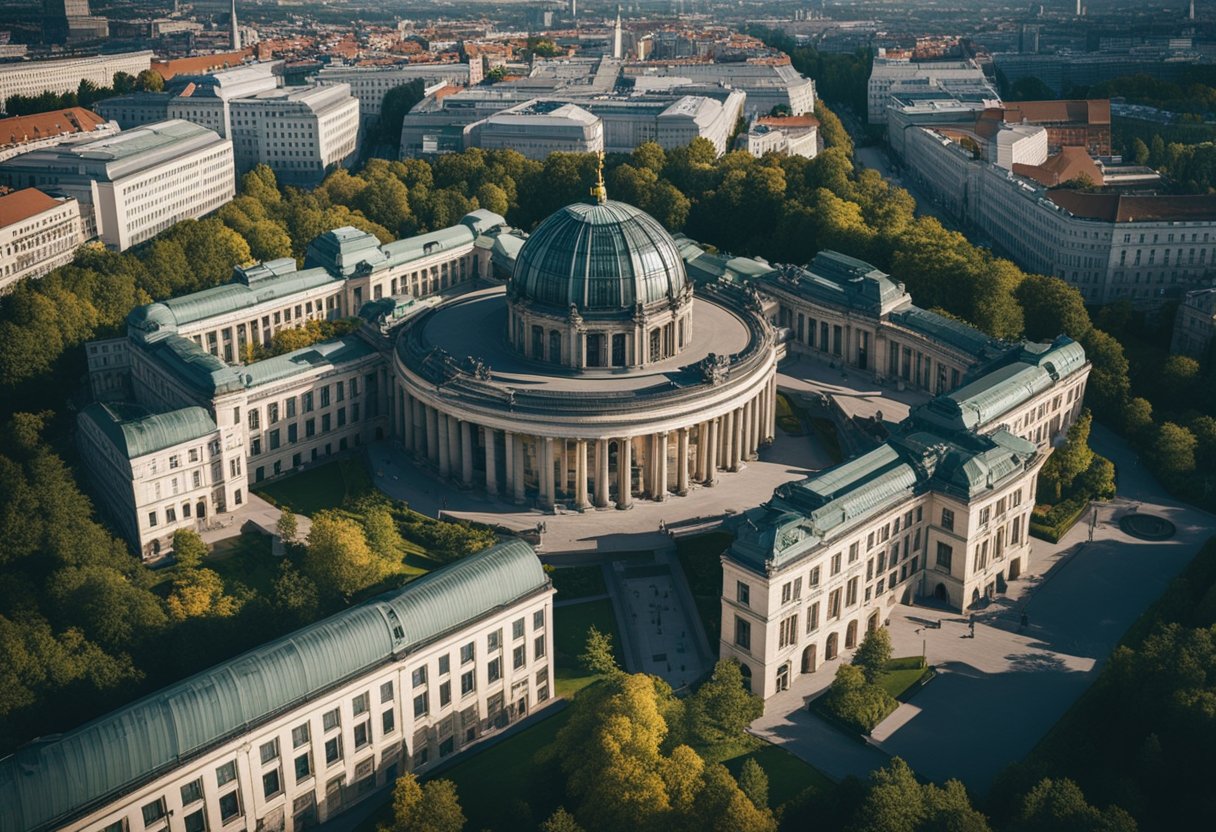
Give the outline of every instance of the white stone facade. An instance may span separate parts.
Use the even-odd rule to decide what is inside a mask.
[[[887,120],[887,110],[893,88],[911,81],[921,80],[929,84],[954,81],[964,83],[987,84],[983,72],[971,61],[914,62],[907,60],[881,58],[875,58],[867,86],[867,100],[868,120],[870,124],[885,124]]]
[[[384,95],[394,88],[420,79],[428,86],[441,81],[455,85],[474,85],[481,81],[481,65],[480,60],[470,63],[428,63],[381,67],[329,66],[321,68],[316,77],[321,83],[343,83],[348,85],[353,96],[358,99],[360,115],[365,118],[378,118],[381,112]]]
[[[281,88],[251,96],[233,99],[229,104],[232,125],[231,133],[238,172],[248,170],[258,164],[267,164],[281,181],[297,183],[319,181],[331,168],[347,163],[356,151],[359,131],[359,105],[347,85],[335,83],[321,86]]]
[[[88,57],[18,62],[0,65],[0,113],[5,101],[12,95],[37,96],[44,92],[64,93],[77,90],[81,81],[86,80],[100,87],[112,86],[114,73],[124,72],[134,76],[150,68],[153,54],[150,50]]]
[[[73,198],[52,199],[34,190],[39,198],[37,206],[30,209],[37,211],[0,228],[0,294],[10,291],[20,280],[42,277],[53,269],[71,262],[77,248],[85,241],[79,202]],[[11,195],[0,197],[0,206],[12,198],[21,199],[22,191]]]

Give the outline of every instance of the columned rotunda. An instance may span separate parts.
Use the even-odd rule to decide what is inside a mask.
[[[544,508],[630,508],[636,499],[662,500],[716,483],[721,472],[737,472],[772,440],[775,421],[775,339],[754,296],[730,284],[710,284],[694,290],[676,243],[659,222],[636,207],[606,199],[601,181],[593,204],[568,205],[545,220],[523,243],[507,284],[462,294],[411,320],[402,329],[395,348],[394,433],[417,459],[458,484],[522,504],[534,501]]]

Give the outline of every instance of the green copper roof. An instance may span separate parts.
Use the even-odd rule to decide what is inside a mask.
[[[253,363],[238,369],[245,387],[256,387],[320,368],[331,368],[363,358],[374,353],[375,349],[362,338],[354,334],[323,342],[288,353]]]
[[[236,370],[189,339],[175,334],[171,334],[153,341],[148,345],[154,356],[173,371],[176,377],[209,396],[231,392],[241,389],[244,385]]]
[[[636,304],[649,304],[680,296],[687,282],[686,269],[676,242],[657,220],[636,207],[608,200],[602,204],[573,204],[559,210],[542,222],[521,247],[510,284],[512,294],[563,311],[573,306],[585,314],[632,311]]]
[[[465,225],[457,225],[425,234],[388,243],[381,247],[387,262],[390,266],[400,265],[424,257],[473,244],[475,237],[473,230]]]
[[[1009,349],[1009,345],[998,340],[967,324],[915,306],[910,307],[891,313],[890,320],[894,323],[920,333],[972,355],[977,359],[987,358]]]
[[[209,412],[201,407],[188,407],[164,413],[151,413],[140,405],[91,403],[82,410],[80,417],[90,419],[128,459],[133,459],[190,441],[209,437],[217,431],[217,427]]]
[[[390,592],[224,662],[63,735],[30,744],[0,762],[0,832],[32,832],[59,826],[87,807],[100,804],[173,767],[177,761],[247,731],[273,715],[296,706],[334,686],[356,678],[376,667],[548,587],[548,580],[530,546],[514,539],[462,560]]]

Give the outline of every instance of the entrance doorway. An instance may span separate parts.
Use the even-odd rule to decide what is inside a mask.
[[[948,601],[948,593],[944,583],[939,582],[936,586],[934,592],[934,599],[941,601]]]
[[[838,633],[831,633],[828,637],[825,644],[825,660],[830,661],[837,658],[839,649],[838,644]]]
[[[846,631],[845,648],[851,649],[857,646],[857,631],[858,630],[857,621],[849,621]]]
[[[612,335],[612,359],[611,364],[615,367],[622,367],[626,366],[626,336],[622,333]]]
[[[1009,576],[1008,578],[1010,581],[1018,579],[1020,575],[1020,558],[1015,558],[1011,560],[1009,567]]]
[[[776,691],[779,692],[789,689],[790,679],[790,664],[787,662],[780,666],[777,672],[776,681]]]
[[[801,673],[806,674],[813,673],[817,668],[817,645],[813,644],[805,648],[802,655],[801,666]]]

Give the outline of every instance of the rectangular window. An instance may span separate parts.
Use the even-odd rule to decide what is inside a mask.
[[[501,678],[501,659],[497,657],[488,663],[487,670],[488,682],[492,683]]]
[[[182,803],[183,806],[189,806],[190,804],[203,798],[203,787],[201,778],[196,779],[183,785],[180,790]]]
[[[216,768],[216,773],[217,785],[222,786],[236,779],[236,765],[235,761],[231,761]]]
[[[737,582],[737,602],[744,606],[749,606],[750,594],[750,588],[748,584],[741,582]]]
[[[450,671],[450,657],[447,655],[441,655],[438,660],[438,667],[440,675],[447,675]]]
[[[740,617],[736,616],[735,623],[735,639],[734,643],[738,646],[746,650],[750,650],[751,642],[751,630],[750,623]]]
[[[326,741],[325,746],[325,756],[327,765],[332,765],[338,762],[342,759],[342,749],[341,736],[339,735]]]
[[[952,548],[948,544],[939,541],[937,545],[936,560],[937,566],[946,570],[950,570],[952,563]]]
[[[490,652],[500,649],[501,643],[501,630],[495,630],[487,635],[487,650]]]
[[[538,636],[534,640],[534,659],[542,659],[546,654],[546,648],[545,637],[543,634]]]
[[[416,718],[427,715],[428,711],[428,698],[425,692],[415,696],[413,702],[414,715]]]
[[[268,799],[278,794],[281,790],[281,780],[278,767],[263,774],[263,787],[264,797]]]
[[[848,563],[853,563],[859,558],[859,544],[855,542],[849,546]]]
[[[990,518],[990,507],[983,507],[979,513],[979,525],[982,527],[988,525]]]
[[[524,638],[526,629],[525,619],[521,618],[512,623],[512,636],[513,640],[516,640]]]
[[[835,619],[840,617],[841,611],[841,589],[836,589],[829,594],[827,617],[829,619]]]
[[[785,618],[779,625],[779,648],[784,648],[790,646],[796,641],[797,633],[797,614]]]
[[[304,723],[292,729],[292,740],[293,748],[298,748],[308,743],[310,736],[310,727],[308,723]]]
[[[954,514],[952,510],[943,507],[941,514],[941,527],[948,531],[954,531]]]
[[[328,732],[340,726],[340,711],[336,708],[323,714],[323,729]]]
[[[518,669],[522,667],[526,664],[526,646],[521,645],[515,647],[513,650],[513,658],[512,665],[513,669]]]
[[[382,714],[382,734],[389,734],[393,732],[395,728],[395,715],[393,709],[387,709]]]
[[[355,748],[358,750],[369,744],[371,736],[370,723],[368,719],[354,726],[353,736]]]
[[[277,738],[260,746],[260,758],[262,763],[266,764],[279,757],[279,747]]]
[[[858,593],[858,578],[855,577],[849,580],[847,584],[846,606],[852,606],[857,603]]]
[[[842,557],[841,553],[836,553],[831,558],[831,575],[837,575],[841,570],[841,561]]]
[[[820,584],[820,567],[815,567],[810,572],[808,582],[808,586],[812,588],[817,588]]]
[[[426,665],[413,670],[411,675],[412,687],[417,688],[427,684],[427,670]]]
[[[471,670],[462,674],[461,679],[461,690],[462,696],[466,696],[475,690],[475,672]]]
[[[305,753],[296,757],[294,763],[295,779],[297,783],[307,779],[312,775],[311,753]]]
[[[782,586],[781,595],[781,603],[785,604],[790,602],[792,598],[792,582],[787,582]]]
[[[393,681],[390,680],[383,683],[380,687],[380,702],[383,703],[392,700],[393,696]]]
[[[819,610],[820,606],[818,602],[810,604],[807,613],[807,632],[810,633],[819,628]]]
[[[367,693],[362,693],[352,699],[352,709],[355,717],[368,711],[370,704],[369,700],[370,698]]]
[[[475,644],[471,642],[463,646],[460,648],[461,665],[473,662],[475,659]]]
[[[148,524],[151,528],[157,526],[158,521],[158,517],[157,512],[153,511],[148,513]]]
[[[185,832],[205,832],[206,827],[205,810],[201,806],[197,811],[191,813],[185,816],[184,821],[184,828]]]
[[[539,629],[545,626],[545,613],[544,608],[533,613],[533,629]]]
[[[159,821],[166,816],[165,802],[163,798],[158,799],[142,807],[142,814],[145,827],[153,826]]]
[[[241,815],[241,810],[238,790],[234,790],[220,797],[219,802],[219,806],[222,823],[226,824],[237,817]]]
[[[450,682],[444,681],[446,682],[441,683],[439,690],[439,698],[440,708],[445,707],[451,703],[451,687]]]

